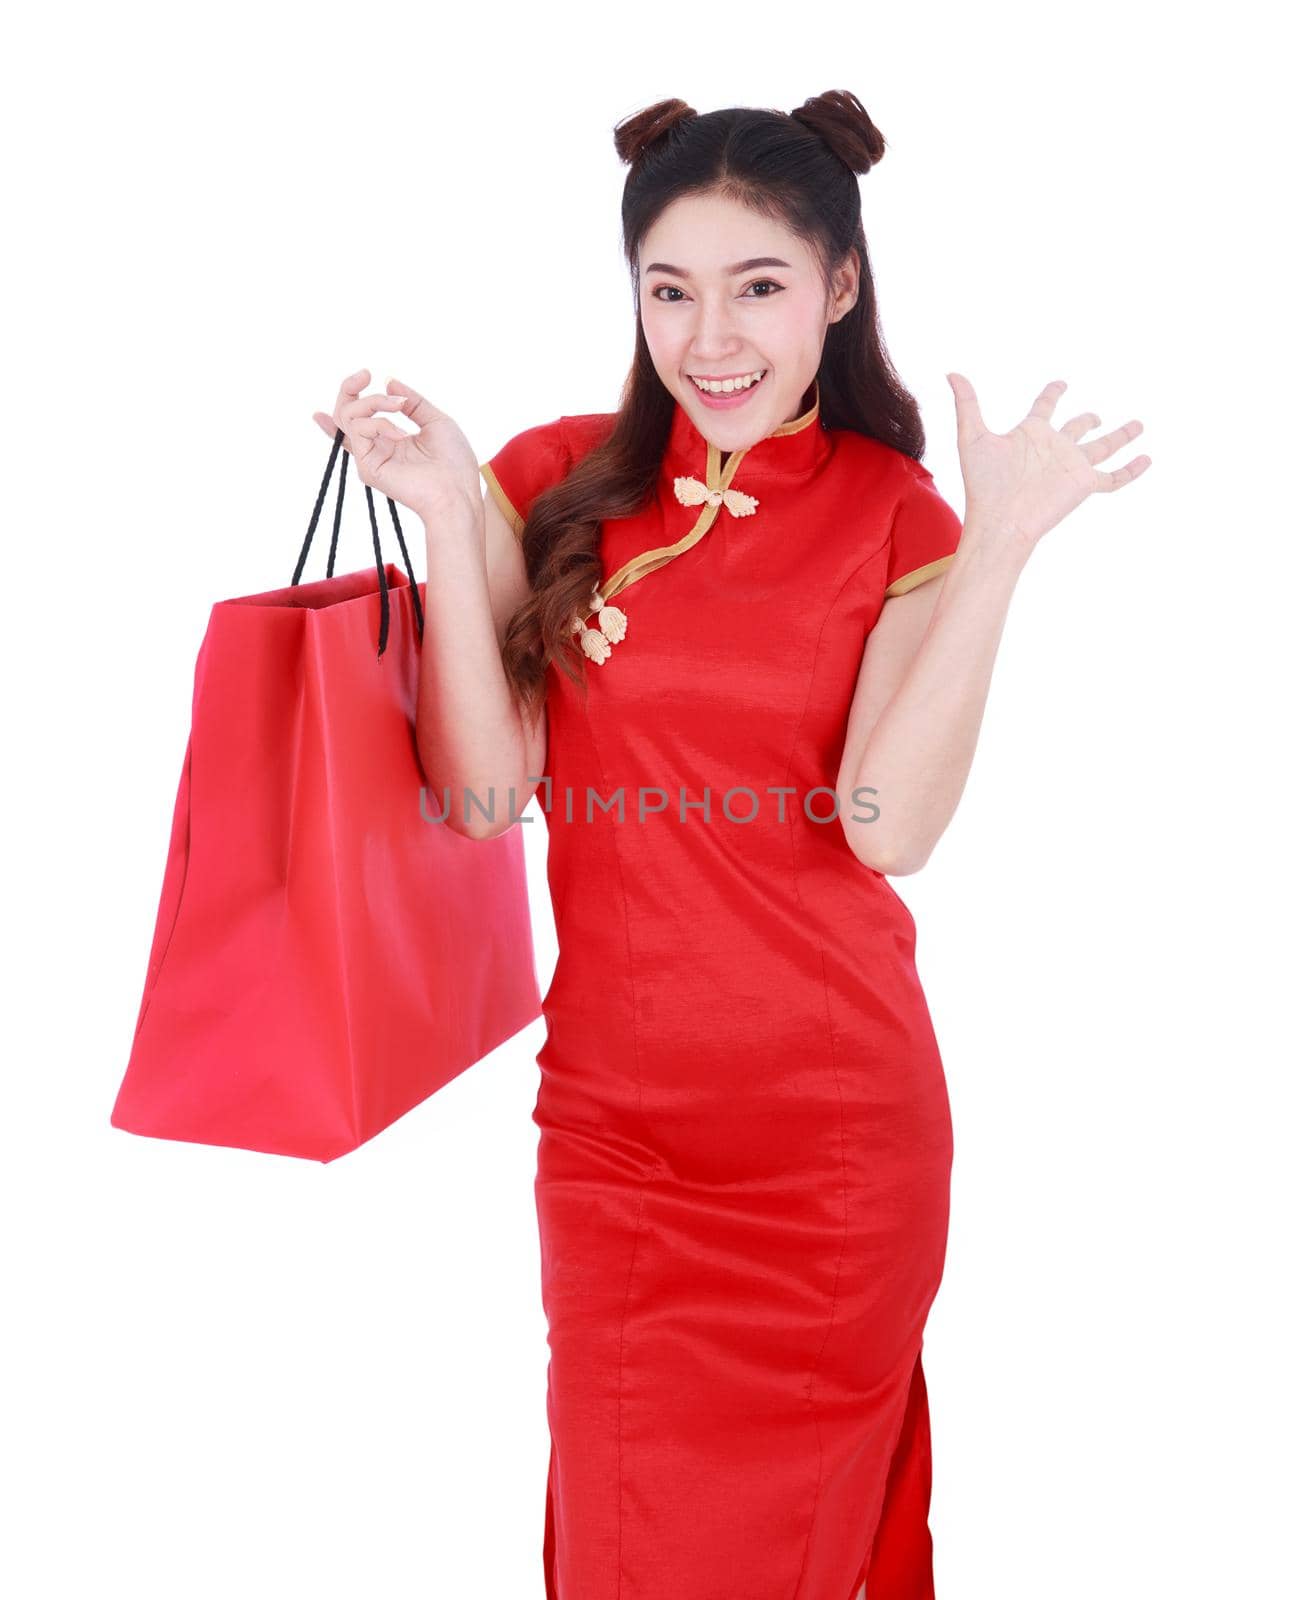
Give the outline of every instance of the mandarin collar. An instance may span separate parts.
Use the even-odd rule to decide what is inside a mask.
[[[726,462],[725,484],[743,487],[745,483],[773,477],[806,475],[813,471],[829,453],[829,444],[820,417],[819,379],[813,379],[809,406],[803,414],[783,424],[743,451],[735,452]],[[692,476],[710,488],[717,488],[723,477],[720,450],[706,439],[679,401],[674,400],[674,413],[663,462],[663,481],[668,488],[675,476]]]

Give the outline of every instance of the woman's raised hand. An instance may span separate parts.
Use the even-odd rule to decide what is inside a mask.
[[[390,378],[386,391],[365,395],[361,392],[371,380],[369,369],[362,369],[342,381],[333,413],[314,412],[314,419],[331,439],[339,428],[345,436],[345,446],[363,483],[423,516],[447,502],[482,497],[478,462],[470,445],[455,421],[406,384]],[[412,434],[382,416],[381,412],[400,412],[418,428]]]
[[[1095,467],[1143,431],[1143,423],[1135,419],[1098,438],[1082,439],[1101,419],[1092,412],[1081,413],[1055,429],[1051,421],[1058,399],[1068,385],[1061,379],[1048,383],[1040,393],[1028,414],[1007,434],[994,434],[984,424],[973,386],[964,375],[952,372],[946,375],[955,397],[959,454],[966,492],[966,512],[998,535],[1019,541],[1028,549],[1091,494],[1118,490],[1141,475],[1150,466],[1150,456],[1140,455],[1113,471],[1098,471]]]

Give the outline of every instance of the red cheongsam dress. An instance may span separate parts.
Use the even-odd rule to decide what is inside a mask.
[[[962,524],[921,464],[864,434],[823,426],[816,383],[804,413],[725,461],[677,404],[654,496],[637,514],[601,526],[601,609],[586,613],[587,699],[549,668],[547,782],[535,797],[545,814],[558,959],[543,1005],[535,1191],[548,1336],[547,1412],[551,1435],[544,1556],[547,1600],[852,1600],[867,1579],[867,1600],[932,1600],[929,1419],[921,1355],[924,1323],[943,1274],[953,1139],[944,1070],[916,968],[913,917],[884,876],[860,863],[845,842],[835,785],[865,641],[885,602],[948,568]],[[534,500],[606,436],[611,416],[566,416],[517,434],[480,470],[518,537]]]

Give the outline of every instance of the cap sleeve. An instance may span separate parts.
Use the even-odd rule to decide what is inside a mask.
[[[516,536],[521,537],[532,504],[539,494],[566,476],[572,464],[562,425],[563,418],[528,428],[514,436],[480,467],[481,476]]]
[[[912,473],[895,511],[889,545],[885,598],[900,595],[941,574],[947,569],[957,549],[962,529],[961,517],[939,491],[931,474],[911,459]]]

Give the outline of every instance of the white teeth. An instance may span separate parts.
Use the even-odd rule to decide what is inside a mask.
[[[728,393],[751,387],[765,375],[765,368],[760,371],[735,378],[713,382],[695,377],[691,379],[702,391],[713,393]]]

